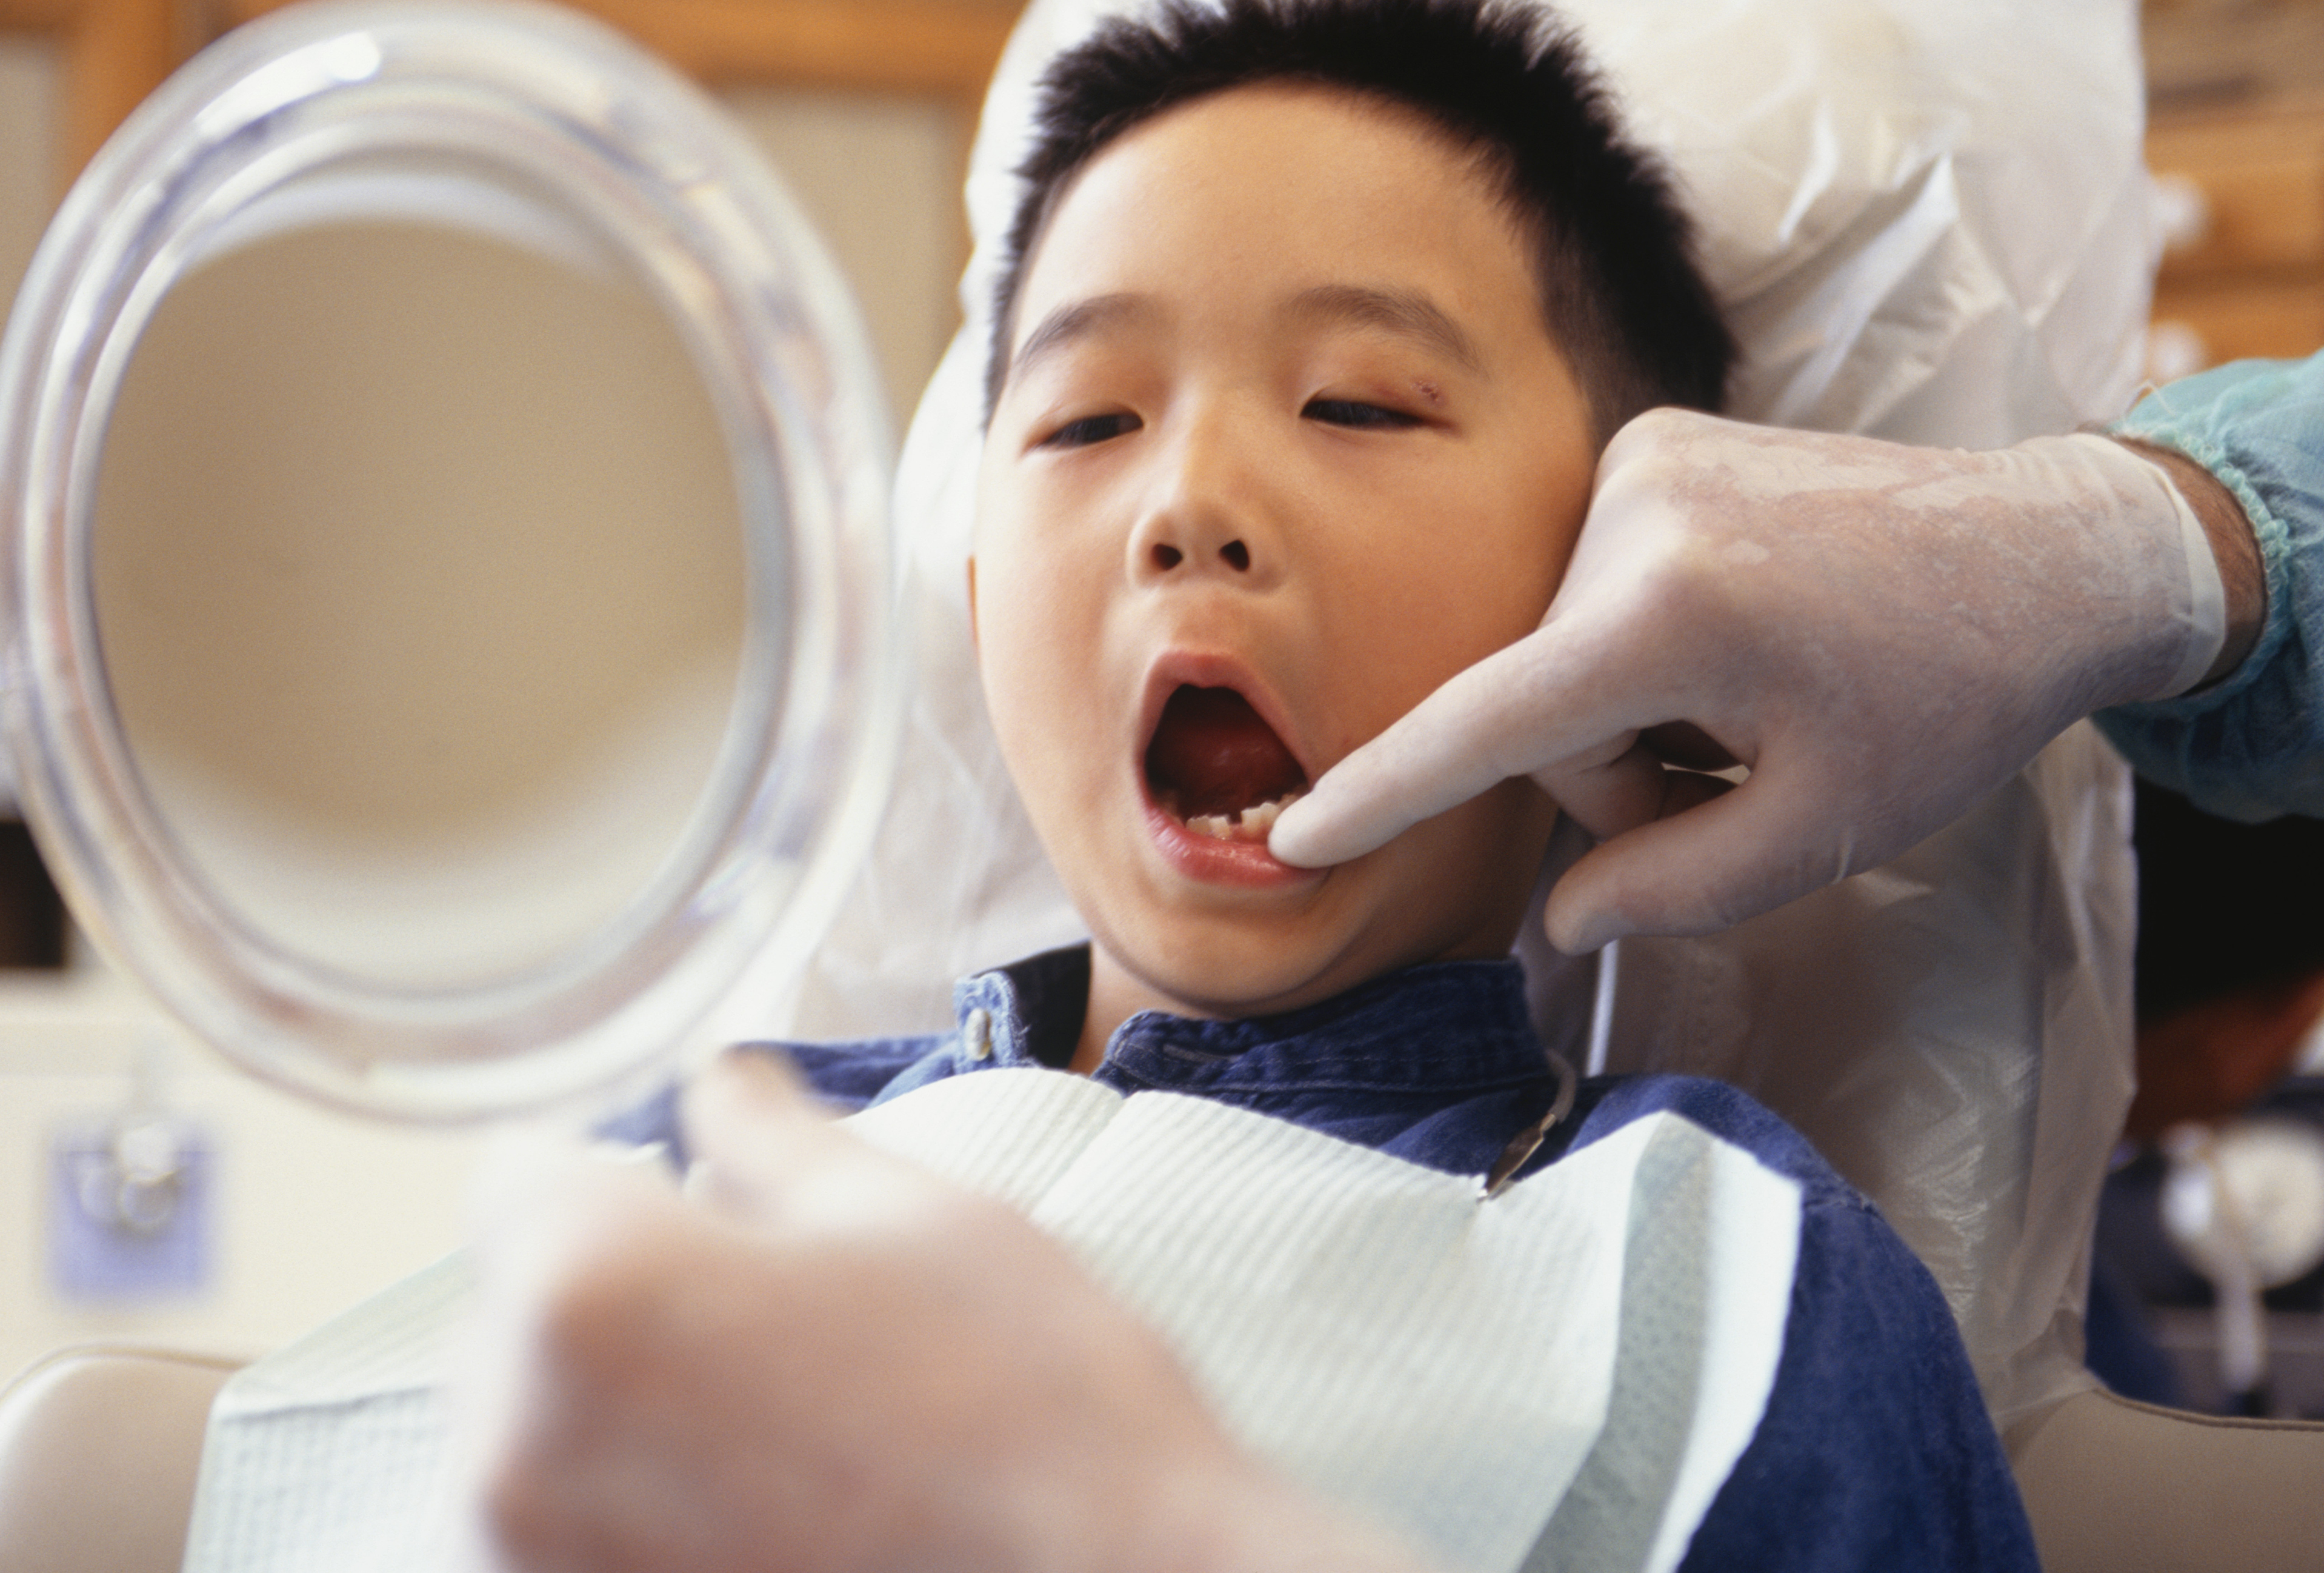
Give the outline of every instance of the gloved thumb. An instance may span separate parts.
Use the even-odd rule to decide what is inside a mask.
[[[1798,823],[1807,794],[1785,791],[1765,770],[1732,791],[1712,779],[1673,771],[1661,817],[1604,842],[1575,863],[1553,888],[1543,916],[1548,939],[1560,951],[1581,955],[1628,934],[1694,935],[1718,932],[1855,873],[1851,837],[1831,834],[1829,823]]]

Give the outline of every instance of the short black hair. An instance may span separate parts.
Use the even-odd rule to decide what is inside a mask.
[[[1495,0],[1166,0],[1147,18],[1115,17],[1051,64],[1040,84],[1034,146],[1017,171],[1025,182],[997,282],[986,393],[988,421],[1006,382],[1018,295],[1033,250],[1070,180],[1118,136],[1167,110],[1231,88],[1281,81],[1342,88],[1413,110],[1479,155],[1530,237],[1545,324],[1582,383],[1601,442],[1635,414],[1662,403],[1719,410],[1736,347],[1695,259],[1692,231],[1656,161],[1625,140],[1604,93],[1569,29],[1534,6]]]

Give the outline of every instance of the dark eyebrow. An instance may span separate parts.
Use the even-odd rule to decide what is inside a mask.
[[[1359,323],[1421,341],[1472,371],[1482,371],[1480,359],[1472,340],[1450,316],[1424,295],[1413,291],[1351,285],[1323,285],[1304,291],[1293,300],[1288,312],[1295,317]]]
[[[1071,302],[1054,310],[1026,338],[1010,357],[1003,380],[1011,380],[1024,374],[1045,356],[1097,331],[1130,319],[1150,315],[1155,310],[1154,301],[1144,296],[1119,292]]]

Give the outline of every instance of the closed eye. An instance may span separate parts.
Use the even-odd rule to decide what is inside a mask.
[[[1311,400],[1302,411],[1303,418],[1348,429],[1392,430],[1416,428],[1424,423],[1418,417],[1398,411],[1359,401],[1325,398]]]
[[[1079,448],[1101,443],[1138,430],[1143,424],[1136,415],[1124,412],[1084,417],[1067,422],[1039,440],[1037,446],[1047,448]]]

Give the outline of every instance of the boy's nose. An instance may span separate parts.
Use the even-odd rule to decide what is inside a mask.
[[[1130,569],[1134,580],[1151,581],[1175,576],[1219,574],[1252,587],[1272,578],[1281,567],[1277,541],[1266,522],[1268,503],[1264,480],[1229,443],[1207,440],[1198,431],[1177,445],[1130,542]]]
[[[1217,548],[1216,557],[1232,571],[1247,573],[1252,568],[1249,546],[1239,538],[1226,541]],[[1152,543],[1149,552],[1152,566],[1157,571],[1167,572],[1178,567],[1185,560],[1185,553],[1178,545],[1158,541]]]

